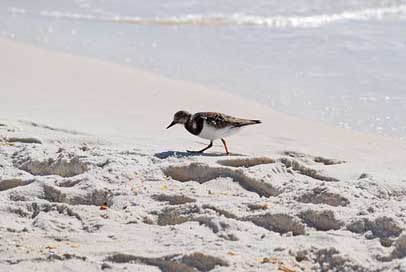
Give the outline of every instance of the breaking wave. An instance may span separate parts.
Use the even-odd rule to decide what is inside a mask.
[[[259,26],[275,28],[283,28],[287,27],[300,28],[306,28],[317,27],[336,22],[345,21],[363,21],[373,19],[377,20],[391,16],[399,16],[405,19],[406,11],[406,5],[399,5],[390,7],[374,8],[330,14],[325,14],[309,16],[273,16],[269,17],[241,14],[193,14],[181,16],[157,17],[135,17],[112,15],[106,16],[89,14],[69,13],[57,11],[43,11],[38,13],[34,13],[18,8],[9,8],[8,12],[15,14],[24,14],[64,19],[98,21],[116,23],[122,23],[142,25],[161,25],[178,26],[186,25],[209,26]]]

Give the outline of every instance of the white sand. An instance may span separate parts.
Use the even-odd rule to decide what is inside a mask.
[[[60,54],[8,41],[0,40],[0,188],[0,271],[117,271],[126,267],[130,271],[209,271],[211,260],[195,253],[201,253],[225,260],[210,271],[291,271],[329,270],[346,271],[405,270],[406,238],[401,234],[405,227],[406,163],[405,159],[406,143],[398,140],[371,136],[300,120],[275,112],[264,106],[194,84],[166,79],[156,75],[100,61]],[[187,149],[200,149],[208,143],[189,134],[179,126],[165,131],[175,112],[181,109],[194,111],[219,111],[240,117],[261,119],[263,124],[249,128],[228,140],[233,156],[224,156],[220,142],[205,156],[190,156],[183,152]],[[195,201],[172,206],[155,195],[185,195]],[[99,210],[104,202],[109,206],[107,210]]]

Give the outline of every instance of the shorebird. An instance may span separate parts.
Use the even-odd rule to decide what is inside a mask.
[[[214,140],[221,139],[227,155],[229,155],[227,144],[224,138],[239,132],[242,127],[261,123],[261,120],[251,120],[238,118],[215,112],[201,112],[193,114],[193,115],[186,111],[177,111],[174,116],[172,123],[167,128],[167,129],[177,124],[183,124],[186,130],[192,134],[204,139],[210,140],[210,144],[201,150],[195,151],[191,151],[187,150],[187,152],[198,153],[202,153],[212,147]]]

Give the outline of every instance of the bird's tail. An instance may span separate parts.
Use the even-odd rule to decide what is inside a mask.
[[[259,120],[246,120],[243,122],[238,123],[240,124],[235,125],[235,127],[241,127],[251,125],[263,123]]]

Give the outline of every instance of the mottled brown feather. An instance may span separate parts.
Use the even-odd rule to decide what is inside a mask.
[[[262,122],[259,120],[253,120],[238,118],[220,113],[216,112],[200,112],[198,113],[197,113],[192,116],[192,120],[195,119],[201,119],[205,120],[207,124],[219,129],[224,128],[229,126],[232,127],[240,127],[248,125],[258,124]]]

